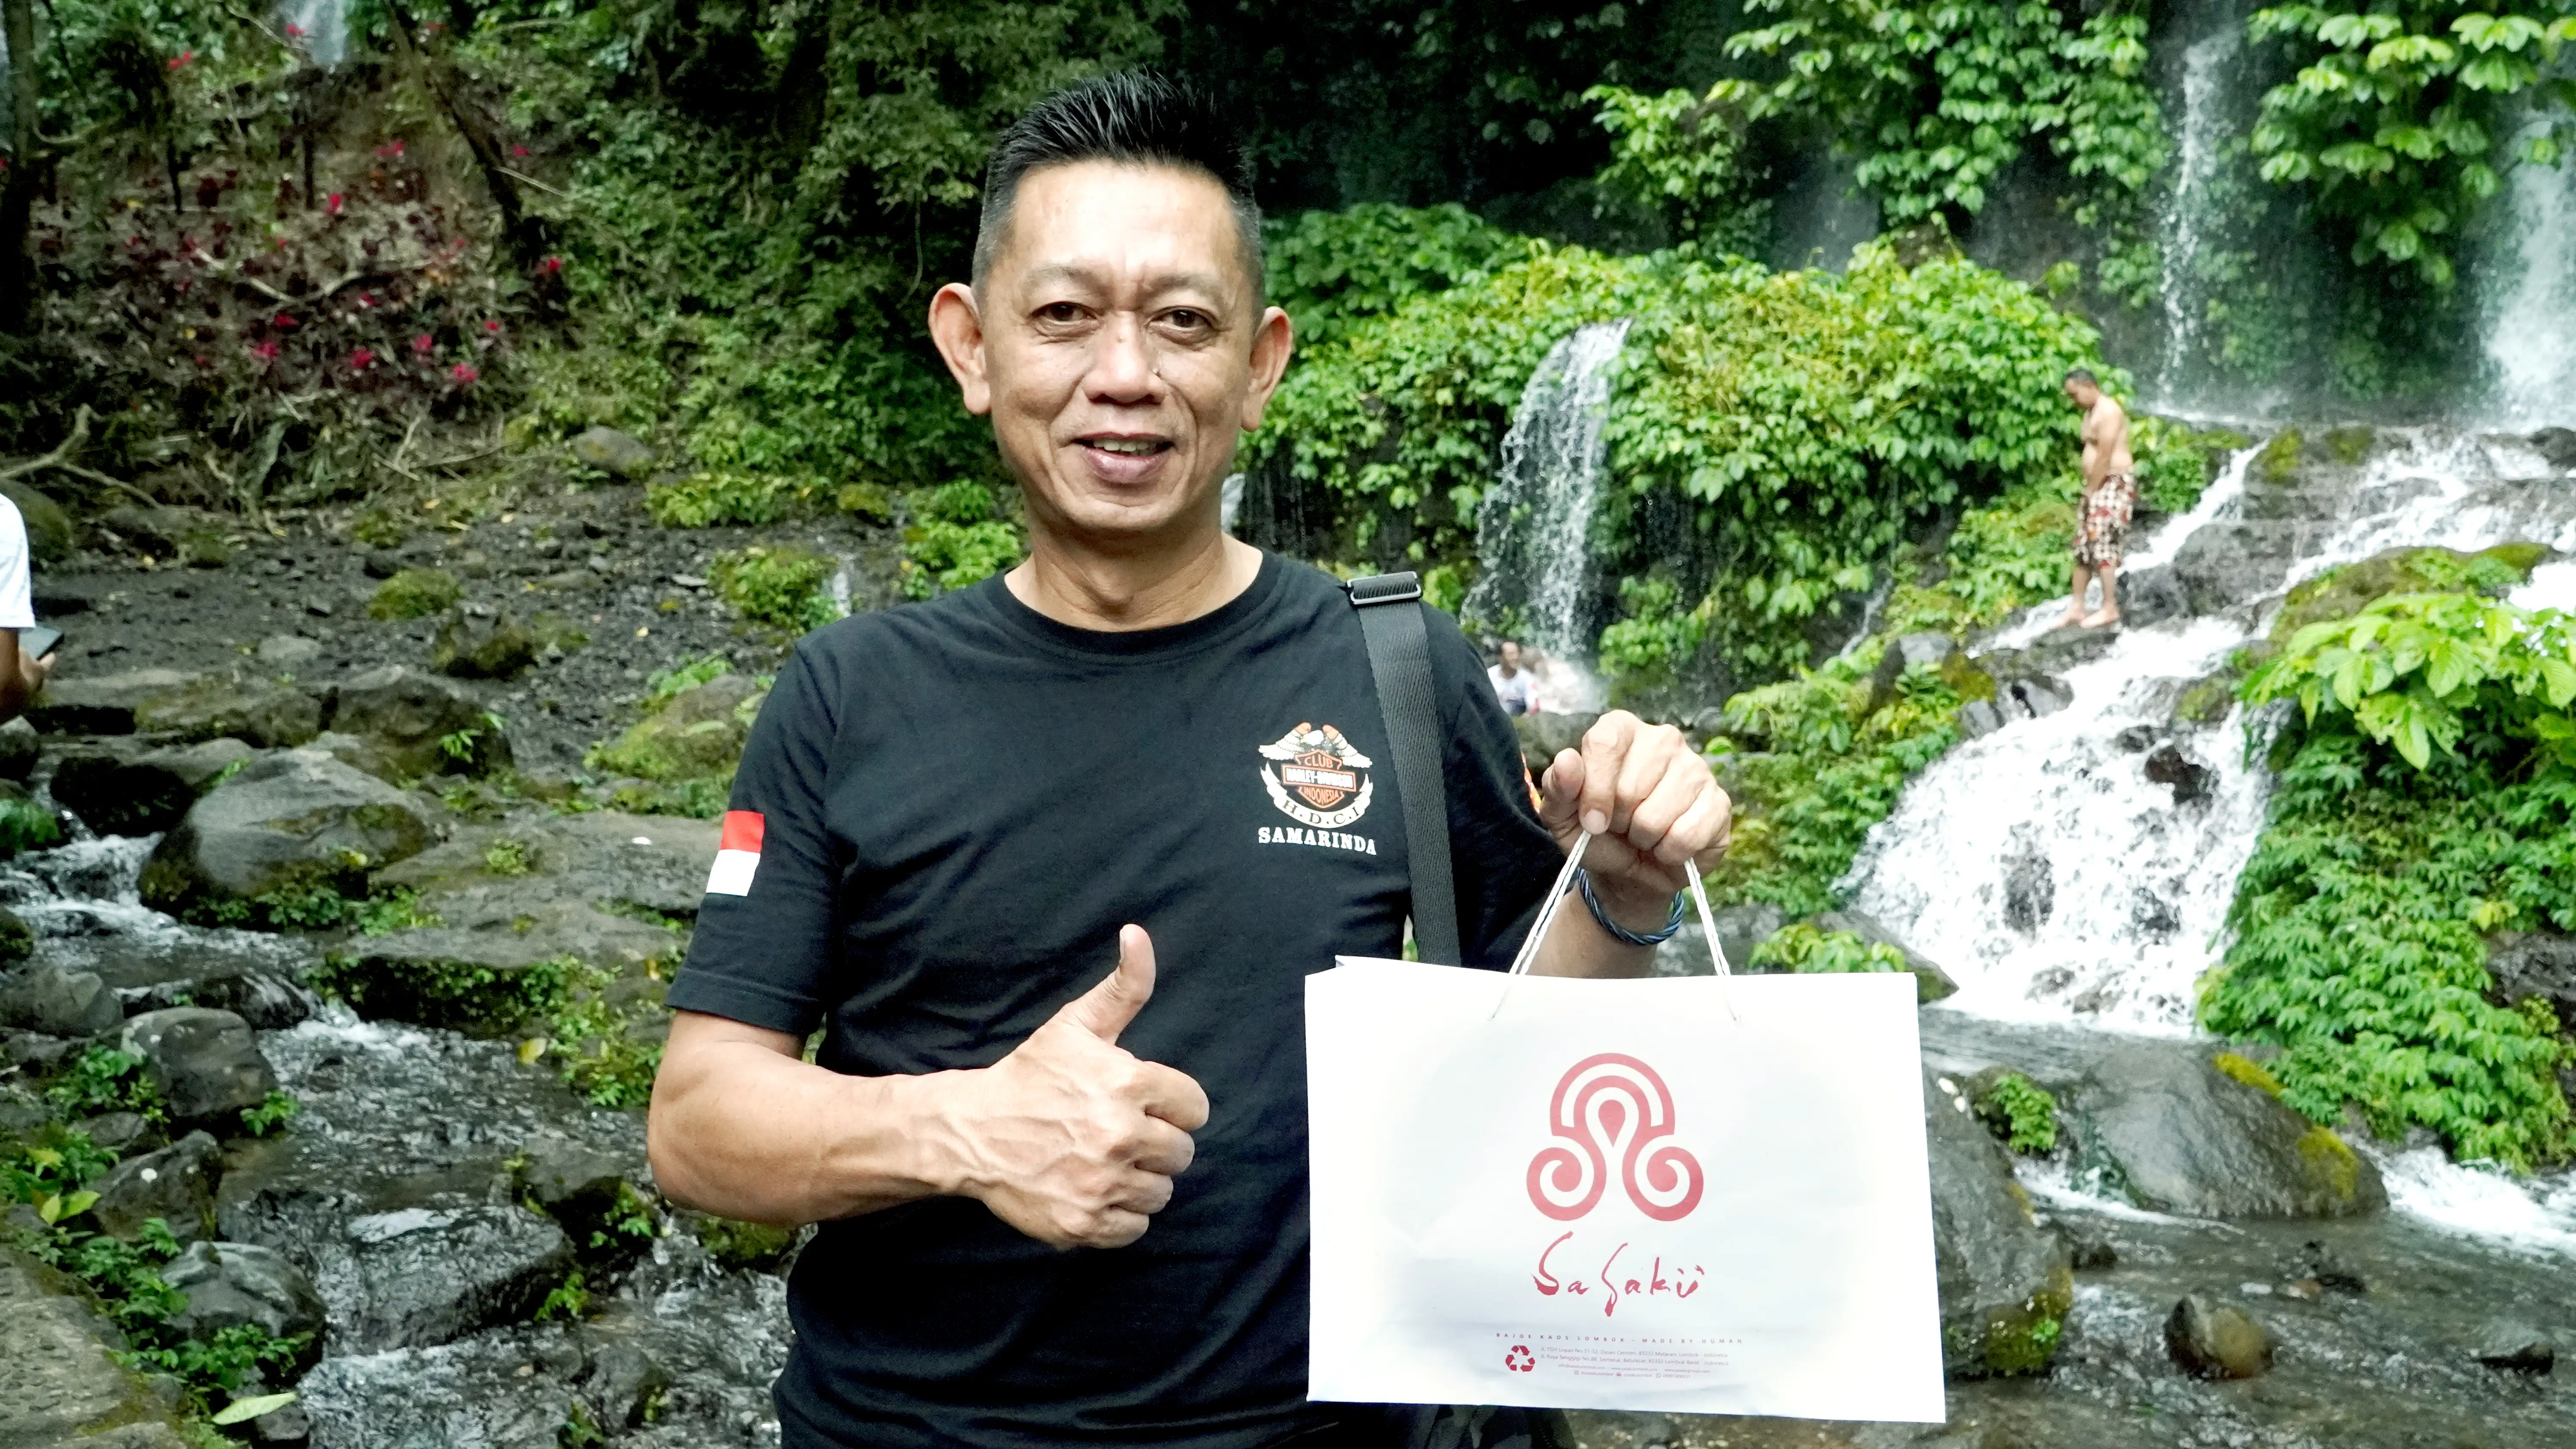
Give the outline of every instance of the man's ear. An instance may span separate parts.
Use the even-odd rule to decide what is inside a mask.
[[[989,413],[992,399],[984,352],[985,339],[976,296],[967,284],[951,283],[940,288],[930,303],[928,322],[931,338],[960,388],[964,406],[971,414],[982,415]]]
[[[1251,432],[1260,426],[1267,405],[1280,382],[1293,350],[1293,324],[1283,309],[1271,307],[1264,311],[1252,338],[1250,362],[1250,384],[1246,394],[1241,424],[1242,431]]]

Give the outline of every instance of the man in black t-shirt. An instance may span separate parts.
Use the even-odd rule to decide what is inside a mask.
[[[930,310],[933,338],[1024,489],[1032,554],[1007,575],[925,604],[849,619],[807,638],[781,672],[744,757],[686,969],[649,1123],[656,1176],[675,1201],[744,1220],[820,1225],[788,1289],[797,1342],[776,1391],[788,1446],[1397,1445],[1396,1416],[1305,1401],[1308,1223],[1302,981],[1340,955],[1398,955],[1410,899],[1402,805],[1357,614],[1327,576],[1223,536],[1219,485],[1288,363],[1292,324],[1263,301],[1259,232],[1242,153],[1207,103],[1152,76],[1115,76],[1054,95],[1004,135],[989,167],[972,284],[944,287]],[[1469,966],[1507,965],[1572,841],[1590,830],[1589,887],[1542,944],[1537,971],[1638,975],[1673,919],[1683,861],[1723,850],[1729,804],[1677,733],[1614,711],[1547,769],[1535,809],[1510,725],[1458,630],[1431,614],[1458,919]]]

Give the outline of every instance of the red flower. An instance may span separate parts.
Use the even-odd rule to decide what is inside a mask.
[[[496,334],[500,333],[502,329],[501,323],[496,320],[487,320],[483,325],[487,333]]]
[[[270,339],[252,345],[250,351],[263,361],[271,361],[276,358],[280,349],[277,341]]]
[[[471,384],[476,381],[479,375],[473,367],[460,362],[450,369],[450,376],[459,386]]]
[[[372,308],[376,304],[371,292],[363,291],[357,296],[357,305],[362,308]]]
[[[292,38],[301,38],[305,33],[301,27],[289,21],[285,26],[285,33]]]
[[[443,22],[433,20],[425,22],[423,28],[426,33],[437,33],[445,28]]]
[[[416,355],[424,357],[428,356],[434,349],[434,340],[429,334],[420,334],[413,339],[412,346]]]
[[[344,194],[339,192],[332,192],[327,196],[326,205],[328,213],[335,216],[341,213],[344,202]]]
[[[175,72],[192,63],[195,57],[195,52],[191,49],[183,51],[180,55],[171,58],[166,62],[168,71]]]
[[[378,148],[375,153],[380,158],[398,158],[404,154],[404,142],[398,138]]]
[[[350,356],[349,361],[353,370],[364,370],[375,359],[371,349],[360,347],[354,350]]]
[[[525,157],[531,154],[528,148],[522,144],[514,144],[512,148],[512,154],[517,157]]]
[[[295,319],[289,315],[281,313],[273,319],[272,325],[281,329],[291,329],[298,325]]]
[[[540,274],[549,276],[557,274],[561,271],[563,263],[561,258],[556,256],[550,256],[541,260],[537,269]]]

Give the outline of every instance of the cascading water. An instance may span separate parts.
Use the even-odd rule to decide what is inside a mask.
[[[2229,114],[2223,103],[2228,70],[2241,52],[2240,31],[2231,13],[2222,28],[2191,45],[2185,53],[2183,87],[2184,106],[2174,184],[2160,223],[2162,247],[2159,292],[2165,335],[2154,382],[2160,408],[2169,412],[2188,406],[2187,371],[2204,345],[2205,301],[2199,296],[2198,273],[2205,249],[2205,228],[2212,220],[2207,194],[2221,163]]]
[[[2576,167],[2523,165],[2513,168],[2508,205],[2510,246],[2501,248],[2493,268],[2483,349],[2493,388],[2485,414],[2498,425],[2527,429],[2551,424],[2576,426]]]
[[[1478,554],[1484,565],[1464,609],[1470,617],[1490,620],[1519,615],[1526,645],[1533,646],[1567,676],[1561,680],[1540,669],[1542,688],[1573,685],[1597,632],[1596,581],[1587,540],[1607,462],[1604,432],[1614,367],[1631,323],[1622,319],[1584,325],[1555,344],[1529,380],[1502,446],[1501,480],[1481,506]],[[1560,711],[1583,708],[1590,701],[1561,699],[1549,706]]]
[[[291,41],[300,47],[315,64],[327,67],[336,65],[345,57],[347,40],[346,0],[282,0],[278,15]]]

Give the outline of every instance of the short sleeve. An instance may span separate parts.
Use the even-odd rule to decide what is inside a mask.
[[[0,629],[24,630],[34,627],[29,545],[22,515],[12,502],[0,497]]]
[[[1517,734],[1478,656],[1447,614],[1425,608],[1436,684],[1449,704],[1445,777],[1461,947],[1467,966],[1500,969],[1508,966],[1564,856],[1537,816]]]
[[[822,988],[830,974],[843,856],[827,824],[830,766],[838,733],[839,699],[826,687],[809,640],[783,668],[751,731],[732,789],[721,842],[684,967],[667,993],[667,1005],[800,1036],[810,1033],[826,1009]]]

